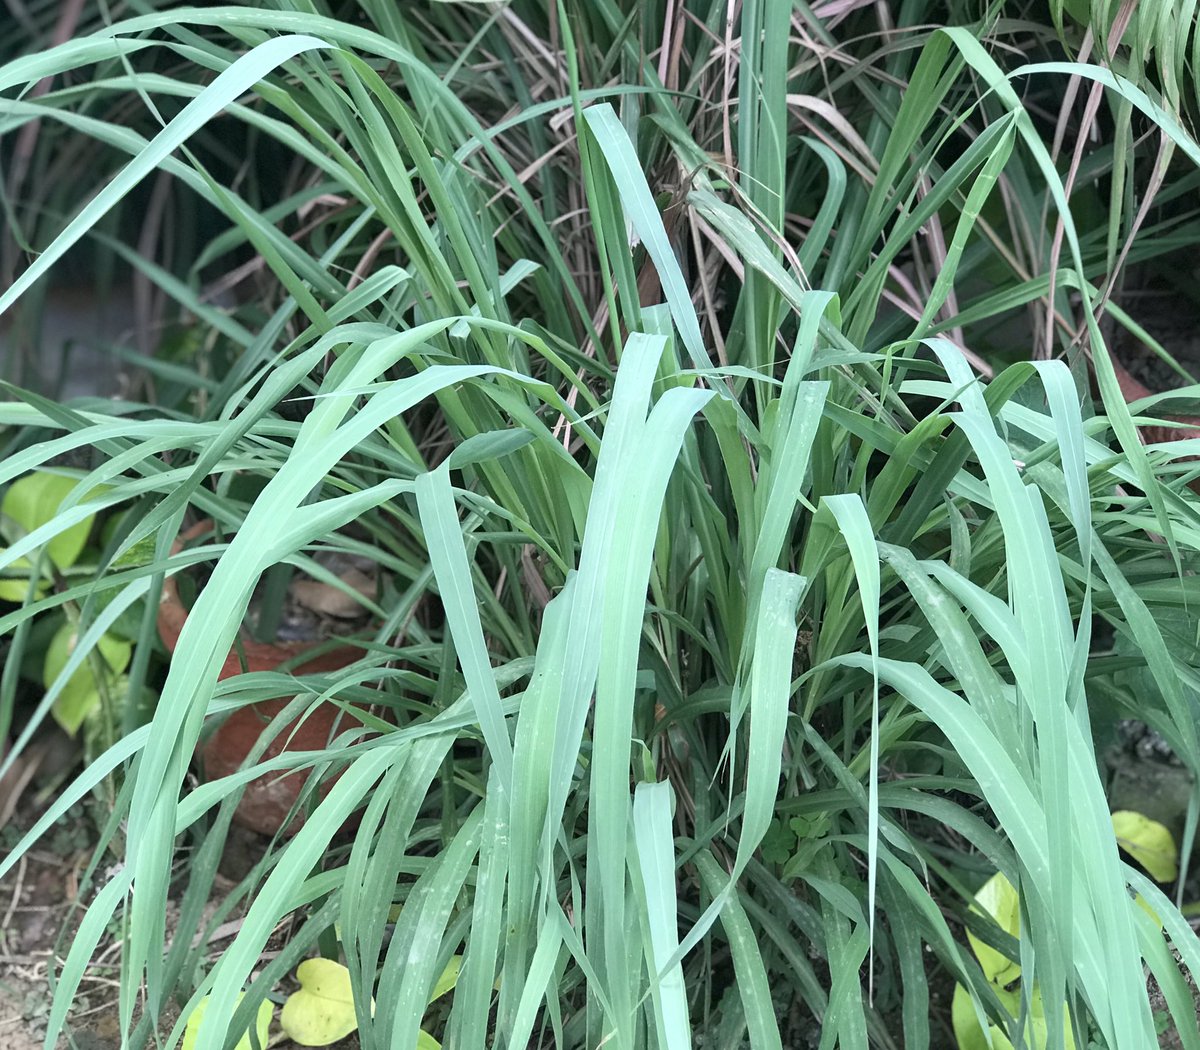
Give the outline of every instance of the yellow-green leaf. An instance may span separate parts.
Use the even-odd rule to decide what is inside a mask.
[[[1172,834],[1164,825],[1141,814],[1131,811],[1117,811],[1112,814],[1112,822],[1119,846],[1141,865],[1152,878],[1161,883],[1173,881],[1178,876],[1178,849]]]
[[[356,1031],[357,1025],[349,971],[345,966],[325,958],[312,958],[301,963],[295,973],[302,987],[285,1001],[279,1021],[287,1036],[301,1046],[326,1046]]]
[[[116,569],[134,567],[148,564],[153,561],[158,540],[156,536],[151,535],[140,540],[122,554],[113,562],[111,568]]]
[[[180,1050],[194,1050],[200,1026],[210,998],[206,996],[199,1003],[188,1019]],[[268,1043],[273,1012],[273,1005],[265,999],[258,1007],[255,1025],[258,1046],[264,1050]],[[247,1031],[236,1045],[235,1050],[253,1050],[251,1035]],[[238,1003],[243,997],[245,993],[238,993]]]
[[[33,567],[28,558],[18,558],[5,568],[5,572],[12,575],[0,579],[0,600],[18,603],[24,602],[29,590],[28,576]],[[46,592],[46,588],[39,580],[35,592],[35,598],[41,598]]]
[[[418,1034],[416,1050],[441,1050],[441,1043],[426,1031],[422,1029]]]
[[[1135,896],[1135,903],[1147,914],[1161,930],[1163,924],[1162,920],[1146,900],[1140,893]]]
[[[0,505],[0,511],[26,533],[31,532],[53,519],[63,501],[76,487],[77,479],[44,472],[34,472],[13,483],[8,489]],[[95,516],[89,516],[57,535],[47,543],[46,550],[50,561],[59,569],[66,569],[75,563],[87,542]]]
[[[430,996],[429,1003],[433,1002],[454,988],[456,984],[461,970],[462,956],[455,954],[450,960],[435,985]]]
[[[959,1050],[988,1050],[988,1041],[980,1025],[969,992],[961,985],[957,985],[952,1001],[952,1026]],[[1031,1000],[1030,1015],[1027,1021],[1025,1044],[1031,1050],[1046,1050],[1049,1043],[1048,1030],[1041,994],[1035,985]],[[1009,990],[997,987],[996,993],[1005,1008],[1014,1019],[1019,1015],[1021,994],[1019,989]],[[992,1050],[1014,1050],[1012,1042],[1001,1028],[995,1025],[988,1025]],[[1076,1050],[1072,1029],[1064,1008],[1064,1045],[1067,1050]]]
[[[1011,883],[1002,873],[996,873],[976,894],[975,901],[978,907],[992,918],[1000,928],[1014,937],[1019,937],[1020,925],[1019,896]],[[968,931],[968,939],[986,977],[993,983],[1002,987],[1008,985],[1020,975],[1020,968],[1018,964]]]
[[[958,1050],[990,1050],[987,1036],[980,1024],[970,994],[965,987],[960,984],[956,986],[952,1001],[951,1022]],[[1011,1048],[1011,1043],[995,1025],[988,1025],[992,1041],[991,1048]]]
[[[54,717],[66,732],[73,736],[99,700],[99,687],[90,660],[85,660],[73,673],[55,700],[52,709]],[[78,641],[75,625],[66,622],[55,634],[46,650],[43,669],[43,683],[48,690],[64,668]],[[109,671],[105,686],[111,688],[118,676],[130,663],[132,644],[109,634],[100,637],[96,647]]]

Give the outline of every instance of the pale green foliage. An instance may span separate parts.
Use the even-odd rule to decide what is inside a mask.
[[[80,666],[61,683],[56,685],[78,643],[78,629],[68,621],[57,631],[47,647],[43,672],[43,683],[47,690],[58,689],[52,710],[56,719],[69,734],[74,735],[92,710],[101,702],[101,691],[110,691],[119,686],[119,675],[128,667],[132,646],[128,641],[106,634],[100,637],[95,647],[93,659]]]
[[[267,1047],[273,1011],[271,1002],[263,1001],[259,1005],[255,1021],[254,1036],[248,1031],[239,1038],[235,1045],[235,1050],[254,1050],[255,1044],[260,1048]],[[195,1050],[198,1032],[208,1009],[208,998],[203,998],[188,1017],[181,1045],[181,1050]]]
[[[1181,640],[1195,634],[1199,503],[1185,485],[1192,445],[1143,449],[1090,310],[1126,237],[1145,258],[1186,239],[1185,220],[1167,211],[1150,238],[1124,207],[1093,227],[1075,222],[1103,168],[1153,160],[1091,154],[1090,183],[1070,199],[1035,94],[1078,74],[1159,127],[1190,165],[1200,152],[1172,107],[1095,65],[1001,68],[1038,29],[997,19],[934,31],[935,5],[903,5],[906,29],[876,25],[887,4],[820,17],[784,0],[745,0],[728,50],[724,3],[360,4],[151,11],[0,67],[3,133],[55,121],[128,157],[0,298],[5,309],[157,168],[228,221],[180,280],[127,249],[113,249],[194,313],[207,337],[190,362],[142,361],[172,399],[159,407],[86,404],[68,413],[18,390],[0,412],[12,438],[0,485],[79,447],[99,450],[71,495],[110,486],[89,510],[133,507],[91,578],[0,618],[20,646],[30,623],[70,600],[82,606],[85,655],[119,615],[156,601],[164,574],[211,562],[149,723],[129,729],[0,865],[6,872],[58,814],[114,771],[126,778],[115,815],[126,829],[124,862],[91,899],[58,978],[53,1035],[114,915],[124,920],[121,1022],[139,1048],[170,995],[207,1006],[195,1050],[217,1050],[249,1024],[278,980],[337,926],[362,1047],[448,1046],[684,1047],[776,1049],[792,1003],[822,1046],[930,1048],[950,1022],[929,1014],[929,980],[957,979],[973,1016],[1011,1031],[1015,1017],[956,932],[985,873],[1000,871],[1022,897],[1021,982],[1040,988],[1048,1048],[1085,1026],[1111,1050],[1144,1050],[1154,1039],[1142,959],[1171,987],[1177,1021],[1189,1006],[1168,944],[1128,891],[1143,894],[1188,970],[1200,973],[1200,943],[1175,906],[1118,854],[1092,735],[1124,712],[1151,722],[1196,772],[1196,677]],[[336,675],[219,675],[261,575],[330,547],[373,556],[391,580],[360,661]],[[254,700],[295,697],[267,732],[277,732],[315,703],[383,704],[389,720],[343,729],[326,750],[261,761],[222,782],[184,787],[204,724]],[[203,911],[240,787],[296,762],[338,778],[213,918]],[[241,177],[222,181],[186,149],[209,123],[267,144],[299,173],[264,207]],[[266,289],[231,313],[202,300],[200,276],[249,246]],[[1091,403],[1082,358],[1043,359],[1073,338],[1069,291],[1082,295],[1101,401]],[[165,118],[137,131],[91,114],[113,99],[153,102]],[[168,945],[162,919],[180,843],[193,845],[178,928]],[[218,524],[213,542],[168,556],[188,507]],[[240,931],[210,968],[204,932],[245,902]],[[1034,318],[1015,347],[986,329],[1029,306]],[[25,90],[44,77],[90,68],[90,89]],[[455,992],[422,1020],[439,977],[460,954]],[[272,930],[299,912],[287,949],[260,966]],[[153,644],[153,613],[139,620],[138,658]],[[0,552],[0,569],[36,552],[33,544]],[[149,664],[134,657],[130,688],[144,686]],[[64,512],[40,539],[72,527]]]
[[[1177,878],[1179,870],[1179,852],[1173,836],[1168,828],[1159,822],[1138,813],[1130,811],[1113,812],[1113,823],[1119,846],[1143,867],[1155,881],[1162,883],[1172,882]]]

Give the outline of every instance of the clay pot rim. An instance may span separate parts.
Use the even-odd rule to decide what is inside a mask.
[[[360,649],[344,646],[329,647],[329,639],[270,643],[251,638],[242,637],[239,644],[231,653],[231,659],[239,659],[238,650],[245,656],[247,665],[269,665],[273,669],[319,649],[323,651],[314,655],[314,662],[332,663],[336,666],[346,666],[361,655]],[[165,576],[157,614],[158,632],[169,653],[174,653],[181,633],[190,613],[184,606],[179,595],[176,574],[172,573]],[[211,518],[204,518],[180,532],[172,543],[170,550],[172,556],[181,553],[188,542],[212,530],[214,523]]]
[[[1139,436],[1143,443],[1159,443],[1200,437],[1200,416],[1164,416],[1172,423],[1167,425],[1156,425],[1146,424],[1136,426]],[[1172,390],[1152,390],[1134,376],[1120,359],[1116,352],[1109,350],[1108,355],[1123,398],[1127,405],[1152,397],[1162,397],[1165,401]],[[1095,362],[1089,360],[1094,378],[1095,374]]]

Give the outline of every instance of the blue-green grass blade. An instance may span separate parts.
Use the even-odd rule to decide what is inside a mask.
[[[187,105],[128,165],[91,200],[52,243],[0,296],[0,316],[4,313],[26,289],[53,266],[55,262],[114,206],[176,149],[229,104],[278,66],[307,51],[328,46],[324,41],[303,34],[276,38],[260,44],[220,73],[204,92]]]
[[[632,1023],[633,1009],[624,992],[631,983],[623,972],[627,941],[626,898],[626,849],[630,816],[629,779],[630,741],[634,735],[634,702],[647,590],[664,497],[686,431],[694,417],[713,396],[710,392],[675,388],[667,391],[655,406],[642,430],[636,470],[629,463],[630,482],[620,494],[613,549],[621,553],[607,569],[602,602],[602,623],[593,730],[593,754],[589,796],[589,878],[597,873],[603,908],[606,973],[610,974],[608,993],[621,1023]]]
[[[504,911],[505,883],[509,851],[509,807],[499,793],[489,790],[484,801],[482,838],[472,902],[472,923],[449,1020],[451,1044],[466,1050],[483,1050],[488,1036],[488,1018],[497,968]]]
[[[507,796],[511,789],[513,770],[512,742],[501,709],[500,697],[488,654],[472,584],[472,574],[453,497],[447,465],[417,478],[415,491],[428,551],[456,650],[492,761],[497,764],[498,788]]]
[[[821,505],[828,508],[836,521],[849,550],[856,578],[873,661],[879,658],[880,569],[874,534],[866,509],[858,495],[826,496]],[[869,944],[874,945],[876,885],[878,858],[879,814],[878,793],[879,765],[879,680],[877,671],[873,670],[868,792],[868,920]]]
[[[753,928],[738,898],[737,890],[729,891],[725,873],[708,851],[704,850],[695,855],[694,861],[706,891],[719,901],[721,924],[731,949],[738,993],[743,1004],[751,1047],[755,1050],[783,1050],[766,971]]]
[[[678,948],[678,908],[676,885],[674,841],[671,823],[672,793],[668,783],[642,784],[636,788],[633,806],[633,830],[637,848],[637,862],[645,893],[646,909],[645,922],[649,929],[651,970],[658,978],[652,994],[660,1030],[665,1040],[665,1050],[690,1050],[692,1043],[685,982],[681,963],[667,964]]]
[[[676,327],[695,367],[712,369],[713,364],[704,344],[698,321],[691,300],[690,292],[665,231],[662,220],[629,137],[611,105],[604,103],[588,107],[584,114],[588,126],[600,147],[617,187],[627,216],[655,264]]]

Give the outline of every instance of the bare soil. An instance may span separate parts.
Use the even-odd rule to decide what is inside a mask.
[[[0,1046],[5,1050],[42,1050],[52,998],[49,980],[52,965],[57,972],[69,947],[71,925],[79,921],[80,884],[97,844],[96,824],[88,806],[81,804],[18,863],[12,874],[0,881]],[[121,1036],[118,1018],[119,940],[105,935],[68,1014],[69,1037],[59,1036],[56,1050],[120,1050]],[[229,836],[221,870],[209,906],[211,914],[263,854],[264,841],[259,835],[235,827]],[[0,856],[13,847],[47,804],[31,786],[17,803],[15,817],[0,831]],[[215,960],[240,928],[240,913],[220,926],[210,942],[209,960]],[[179,1017],[172,1001],[159,1020],[160,1033],[165,1037]],[[294,1050],[295,1046],[274,1027],[271,1050]],[[168,938],[177,918],[177,902],[169,901],[167,913]],[[334,1050],[358,1050],[358,1038],[352,1036],[334,1045]],[[263,955],[264,963],[281,946],[273,941]],[[280,988],[285,995],[294,989]]]

